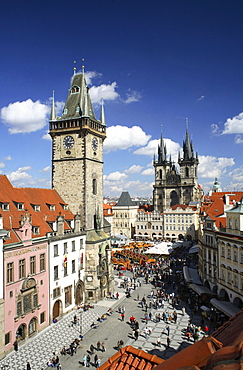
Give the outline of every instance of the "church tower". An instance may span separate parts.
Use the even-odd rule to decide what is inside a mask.
[[[171,156],[167,159],[167,152],[164,140],[161,136],[158,148],[158,159],[154,159],[153,163],[155,170],[155,180],[153,192],[153,201],[154,209],[162,213],[167,208],[179,204],[183,204],[187,205],[191,202],[200,200],[201,193],[198,184],[197,172],[198,162],[198,157],[194,155],[193,146],[187,130],[186,133],[186,138],[183,144],[183,156],[181,159],[179,153],[178,158],[178,162],[177,166],[171,159]]]
[[[186,131],[186,137],[183,143],[183,157],[178,159],[178,163],[180,167],[181,185],[181,204],[188,204],[192,201],[198,201],[200,198],[199,194],[197,170],[199,162],[197,152],[195,156],[192,142],[189,137],[188,128]]]
[[[52,139],[52,186],[60,195],[69,206],[70,210],[75,214],[80,215],[81,222],[81,226],[86,233],[86,280],[85,284],[86,288],[86,301],[96,301],[106,294],[106,292],[111,290],[111,271],[109,271],[110,259],[110,245],[109,236],[103,231],[103,145],[106,135],[106,127],[103,102],[101,109],[100,120],[96,119],[94,112],[85,78],[84,67],[82,67],[82,73],[76,73],[76,69],[74,69],[74,74],[71,80],[71,84],[61,118],[56,116],[54,100],[54,95],[50,120],[50,135]]]

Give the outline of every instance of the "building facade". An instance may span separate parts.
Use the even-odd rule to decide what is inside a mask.
[[[194,155],[193,145],[191,139],[190,141],[188,130],[186,132],[186,138],[183,144],[183,154],[182,158],[179,153],[177,166],[172,162],[171,157],[167,157],[166,145],[164,140],[161,136],[159,147],[158,145],[158,155],[156,160],[155,158],[153,163],[155,171],[155,180],[153,192],[153,202],[154,208],[160,212],[162,212],[167,208],[179,204],[188,205],[192,202],[197,202],[201,200],[202,194],[202,190],[198,184],[198,177],[197,173],[198,163],[198,158],[197,153]]]
[[[129,194],[130,193],[123,191],[116,205],[113,206],[113,235],[123,235],[129,238],[133,238],[134,234],[135,234],[135,222],[139,206],[136,205],[132,200]]]

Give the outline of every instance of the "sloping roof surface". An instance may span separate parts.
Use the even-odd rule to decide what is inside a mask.
[[[135,204],[132,200],[129,193],[127,192],[122,192],[122,194],[121,194],[116,206],[134,206]]]
[[[5,175],[0,175],[0,203],[7,203],[9,206],[8,210],[2,210],[1,212],[3,219],[3,225],[5,230],[10,231],[10,238],[5,239],[5,244],[9,244],[20,241],[13,229],[19,229],[21,225],[21,218],[28,212],[31,217],[31,225],[39,228],[39,232],[37,235],[32,234],[33,238],[45,236],[47,232],[51,232],[53,231],[49,223],[55,222],[58,216],[63,215],[64,219],[70,221],[74,219],[74,216],[69,209],[64,209],[66,204],[55,190],[51,189],[31,188],[17,188],[13,186]],[[64,229],[69,231],[70,227],[65,220],[64,223]],[[22,209],[18,209],[18,203],[22,203],[24,208]],[[36,210],[35,206],[39,206],[38,211]]]
[[[120,369],[133,370],[137,369],[140,370],[149,370],[161,363],[165,361],[155,355],[151,355],[147,353],[142,350],[139,350],[129,345],[123,348],[114,355],[107,360],[102,366],[100,366],[99,370],[122,370]]]

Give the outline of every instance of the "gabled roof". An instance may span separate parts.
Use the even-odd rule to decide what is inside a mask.
[[[147,353],[142,350],[139,350],[129,345],[123,348],[114,355],[107,360],[104,364],[100,366],[99,370],[136,370],[134,369],[143,370],[150,370],[160,363],[164,362],[164,360],[160,358],[155,355],[151,355]]]
[[[70,210],[65,208],[66,204],[54,189],[28,188],[18,188],[13,186],[5,175],[0,175],[0,203],[8,203],[10,209],[1,211],[3,219],[3,225],[5,230],[10,231],[10,238],[5,239],[5,244],[11,244],[20,241],[14,231],[16,229],[20,229],[22,217],[28,212],[31,217],[31,225],[39,228],[39,232],[37,235],[32,234],[33,239],[41,236],[45,236],[47,232],[51,232],[53,231],[49,223],[54,223],[59,215],[64,216],[64,229],[69,231],[70,227],[66,221],[70,221],[74,219],[74,216]],[[24,208],[23,210],[18,209],[18,203],[22,203]],[[35,206],[39,206],[39,211],[35,210]]]
[[[135,206],[135,204],[132,200],[130,196],[129,192],[122,192],[122,194],[121,194],[119,199],[116,205],[117,206]]]

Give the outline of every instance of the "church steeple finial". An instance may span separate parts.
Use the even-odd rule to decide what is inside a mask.
[[[104,108],[104,101],[103,96],[101,100],[101,105],[100,118],[100,122],[104,125],[106,125],[105,113]]]
[[[50,121],[55,121],[56,119],[56,111],[55,106],[54,95],[54,91],[53,89],[52,104],[50,117]]]
[[[76,66],[76,61],[74,61],[73,74],[74,76],[76,73],[76,67],[75,64]]]

